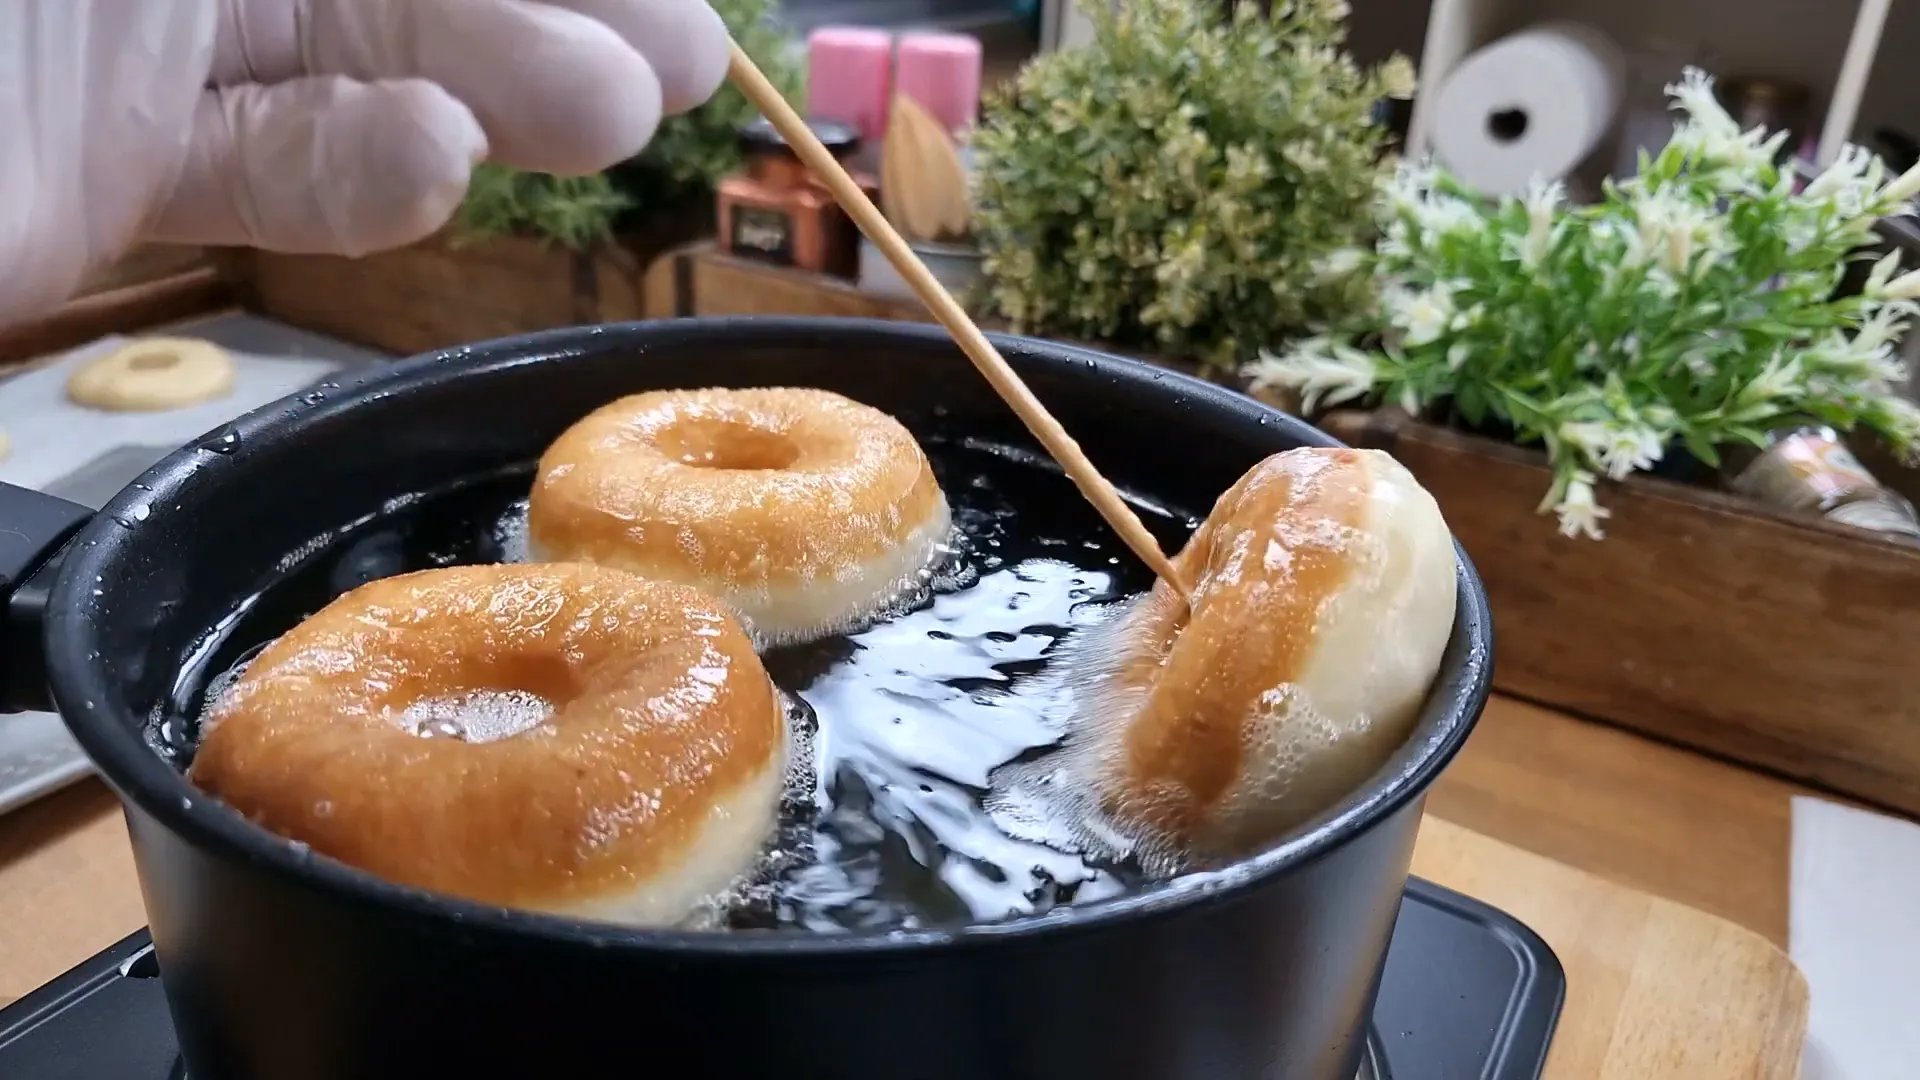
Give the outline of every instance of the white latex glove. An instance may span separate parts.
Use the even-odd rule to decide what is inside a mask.
[[[0,0],[0,327],[51,308],[71,294],[85,276],[143,241],[248,246],[288,252],[356,255],[415,242],[444,225],[463,198],[472,165],[484,159],[523,169],[573,175],[596,172],[640,151],[662,117],[703,103],[726,75],[729,36],[705,0]]]

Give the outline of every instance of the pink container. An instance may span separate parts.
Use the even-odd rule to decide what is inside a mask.
[[[937,118],[952,132],[966,131],[974,125],[979,110],[982,78],[982,48],[977,38],[961,34],[924,32],[903,35],[898,45],[894,81],[895,92],[910,97]]]
[[[855,127],[864,140],[879,140],[885,132],[891,91],[893,40],[886,31],[859,27],[831,26],[815,29],[808,37],[808,90],[807,113],[811,118],[836,121]]]

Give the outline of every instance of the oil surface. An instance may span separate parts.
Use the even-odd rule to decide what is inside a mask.
[[[720,903],[717,923],[739,929],[801,928],[825,932],[988,921],[1115,894],[1143,882],[1138,866],[1092,859],[1066,845],[1014,839],[984,809],[996,767],[1046,753],[1059,739],[1043,673],[1062,640],[1105,616],[1112,602],[1146,588],[1152,577],[1121,545],[1057,469],[1021,451],[934,436],[923,443],[952,508],[957,531],[950,560],[933,574],[927,592],[893,617],[855,633],[768,652],[763,661],[790,701],[794,759],[777,834],[751,879]],[[186,665],[168,716],[150,732],[155,746],[181,769],[190,763],[202,710],[270,640],[342,593],[376,578],[429,567],[507,561],[522,555],[521,519],[530,475],[517,472],[391,505],[390,511],[311,549],[286,577],[248,605]],[[1168,547],[1180,543],[1196,522],[1179,512],[1136,503],[1142,518]]]

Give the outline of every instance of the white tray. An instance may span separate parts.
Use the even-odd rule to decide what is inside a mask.
[[[0,462],[0,481],[55,494],[97,508],[149,465],[182,444],[250,410],[300,390],[347,366],[362,366],[380,356],[251,316],[227,316],[167,332],[211,340],[233,351],[237,369],[235,390],[227,397],[193,408],[153,414],[112,414],[76,407],[66,398],[65,383],[71,368],[126,341],[121,337],[105,338],[0,381],[0,427],[10,435],[12,452]],[[0,815],[68,785],[90,772],[90,765],[56,714],[0,714]]]

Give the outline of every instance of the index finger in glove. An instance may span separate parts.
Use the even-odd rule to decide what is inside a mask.
[[[470,109],[488,136],[492,160],[517,168],[566,175],[594,173],[638,153],[650,139],[662,114],[662,85],[648,56],[603,21],[567,7],[530,0],[345,0],[300,6],[297,19],[288,0],[233,0],[221,34],[214,72],[216,83],[273,82],[305,75],[343,75],[360,81],[418,77],[438,84]],[[686,2],[691,0],[596,0],[615,9]],[[686,47],[683,41],[653,45],[659,52]]]
[[[486,154],[486,138],[466,107],[435,84],[421,80],[386,80],[367,84],[333,75],[206,91],[196,114],[190,151],[178,185],[149,226],[148,239],[164,242],[258,247],[276,251],[354,256],[416,242],[445,224],[465,194],[471,166]]]

